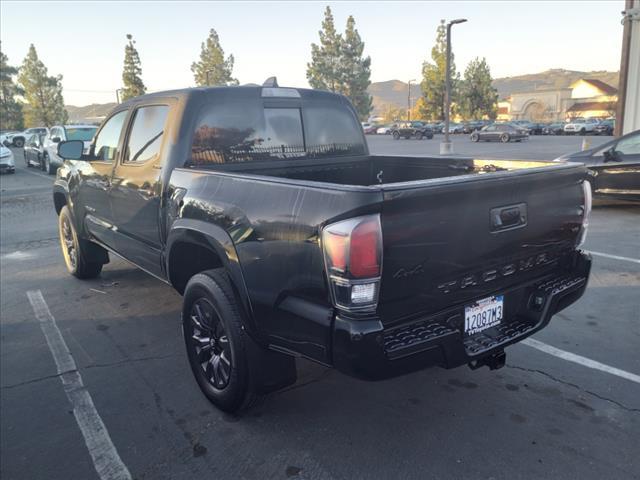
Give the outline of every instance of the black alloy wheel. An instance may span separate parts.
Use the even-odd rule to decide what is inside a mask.
[[[191,330],[191,339],[197,360],[208,382],[218,390],[222,390],[228,385],[232,369],[232,356],[231,349],[224,325],[214,306],[207,298],[201,297],[193,303],[190,314]]]

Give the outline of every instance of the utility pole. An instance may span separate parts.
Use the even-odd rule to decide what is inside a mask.
[[[417,81],[414,79],[412,79],[408,81],[408,105],[407,120],[410,121],[411,119],[411,83]]]
[[[451,91],[450,67],[451,63],[451,29],[453,25],[466,22],[468,19],[456,19],[447,23],[446,38],[446,63],[445,86],[445,136],[444,140],[440,145],[440,155],[447,155],[453,153],[452,144],[449,137],[450,115]]]
[[[121,102],[120,97],[120,93],[123,89],[119,88],[121,89],[116,89],[115,94],[116,92],[116,96],[117,104],[120,104]]]
[[[214,71],[212,70],[208,70],[205,72],[206,78],[206,82],[207,86],[210,86],[209,78],[209,74]]]

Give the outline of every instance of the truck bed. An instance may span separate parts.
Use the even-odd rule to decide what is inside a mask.
[[[369,155],[369,156],[335,159],[310,160],[278,162],[224,165],[217,168],[217,170],[297,180],[359,186],[371,186],[440,179],[465,175],[483,175],[496,172],[503,172],[557,166],[554,162],[538,161],[458,159],[434,157],[383,156]]]

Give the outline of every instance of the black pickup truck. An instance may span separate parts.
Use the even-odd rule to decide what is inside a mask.
[[[268,86],[185,89],[142,96],[117,106],[100,127],[86,152],[81,141],[60,142],[58,152],[66,161],[58,170],[53,193],[63,255],[69,272],[79,278],[96,277],[112,252],[173,286],[183,297],[182,323],[187,352],[195,378],[205,395],[221,409],[233,412],[245,407],[256,397],[295,382],[295,357],[304,357],[362,379],[383,379],[434,365],[451,368],[461,365],[503,367],[506,347],[545,327],[554,314],[577,300],[585,292],[591,259],[579,249],[586,233],[591,199],[584,165],[572,163],[528,162],[370,155],[356,112],[345,97],[322,91]]]

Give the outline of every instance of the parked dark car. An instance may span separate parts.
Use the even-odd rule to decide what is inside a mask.
[[[548,125],[545,126],[542,130],[542,134],[545,135],[564,135],[564,129],[565,123],[563,122],[558,122],[556,123],[552,123]]]
[[[594,195],[603,198],[611,198],[632,201],[640,201],[640,129],[605,143],[591,149],[561,156],[555,161],[567,161],[584,163],[594,174],[590,179]]]
[[[395,140],[402,138],[408,139],[413,138],[420,140],[424,138],[432,139],[434,134],[431,128],[421,122],[414,121],[412,122],[399,122],[397,126],[392,131],[392,135]]]
[[[80,279],[98,276],[111,251],[173,286],[183,296],[182,323],[187,354],[195,379],[208,399],[223,410],[233,412],[248,406],[258,396],[296,382],[295,357],[303,357],[363,379],[384,379],[434,365],[500,368],[505,365],[505,348],[545,327],[553,315],[579,299],[586,287],[591,261],[579,248],[584,239],[590,209],[585,167],[577,163],[531,162],[371,155],[355,109],[345,97],[320,90],[280,88],[270,85],[187,89],[139,96],[115,107],[94,137],[86,155],[82,140],[60,141],[57,154],[66,159],[57,172],[53,193],[64,260],[69,272]]]
[[[481,121],[469,121],[471,122],[467,122],[463,123],[462,128],[462,133],[467,134],[469,134],[473,132],[481,129],[486,125],[485,122]]]
[[[543,133],[543,129],[547,126],[543,123],[532,122],[526,127],[530,135],[542,135]]]
[[[598,135],[612,135],[615,127],[615,121],[612,119],[608,119],[599,123],[594,129],[594,133]]]
[[[511,141],[519,142],[529,137],[527,130],[521,128],[517,128],[510,124],[495,124],[484,127],[482,130],[471,133],[470,139],[475,142],[482,141],[499,141],[503,143],[507,143]]]
[[[31,134],[26,140],[24,144],[24,159],[27,167],[31,167],[33,166],[44,170],[43,164],[44,142],[46,135],[41,133],[42,134]]]

